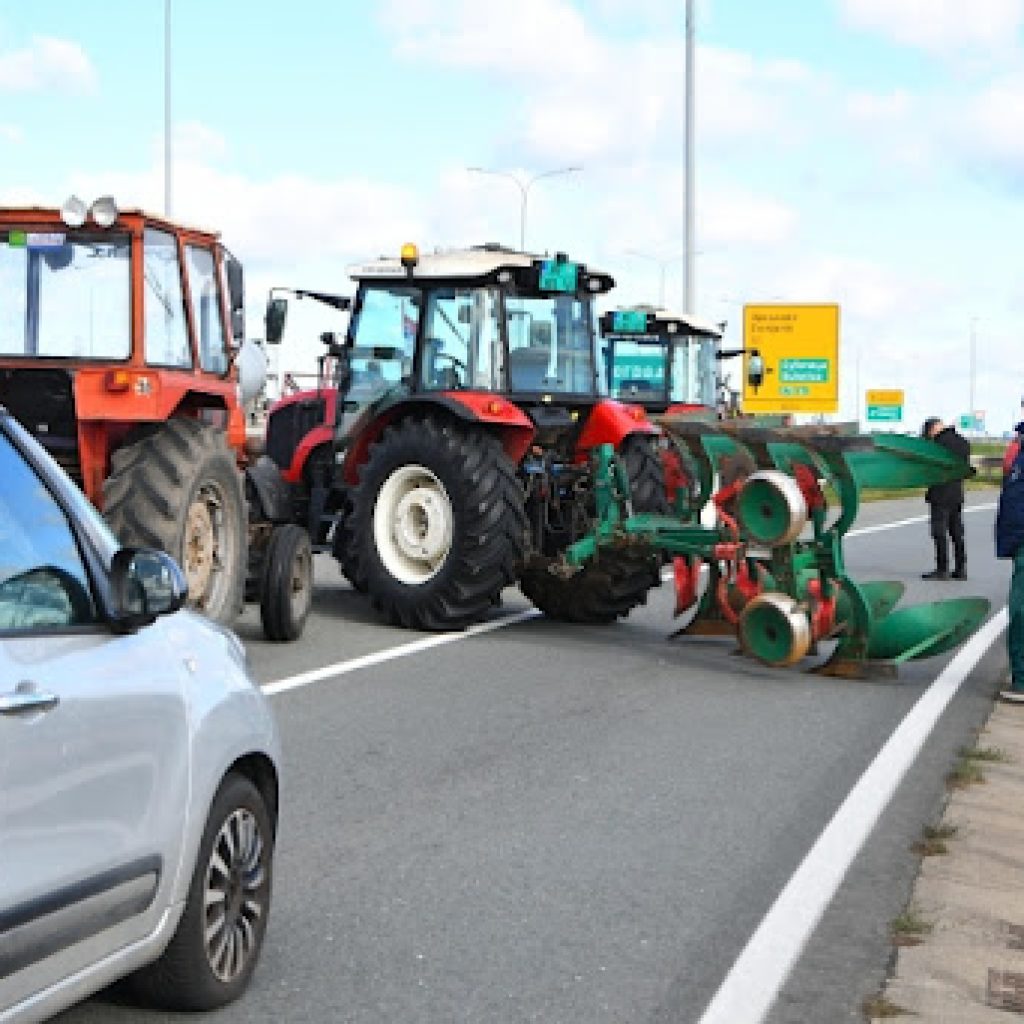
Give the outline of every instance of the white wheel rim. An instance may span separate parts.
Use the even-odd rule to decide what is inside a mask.
[[[383,565],[391,576],[404,584],[419,585],[431,579],[442,567],[451,548],[453,529],[451,501],[444,487],[435,474],[423,466],[411,464],[396,468],[381,487],[375,506],[373,522],[375,544]]]

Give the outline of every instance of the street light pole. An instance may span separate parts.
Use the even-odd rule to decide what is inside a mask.
[[[165,0],[165,43],[164,66],[164,210],[165,216],[170,217],[172,212],[171,193],[171,0]]]
[[[520,236],[520,249],[525,252],[526,226],[528,193],[532,185],[543,178],[578,172],[583,169],[579,165],[547,170],[527,179],[524,179],[512,172],[475,167],[466,168],[470,172],[508,178],[514,182],[520,190],[521,197]]]
[[[685,254],[681,253],[665,258],[636,250],[628,249],[626,253],[633,256],[655,262],[659,267],[659,308],[665,309],[665,286],[666,270],[669,265],[683,258]]]
[[[691,312],[693,308],[694,266],[694,76],[694,0],[686,0],[685,25],[685,116],[684,229],[683,298],[683,312]]]

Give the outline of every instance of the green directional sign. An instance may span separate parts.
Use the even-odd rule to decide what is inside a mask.
[[[867,420],[878,422],[900,422],[903,417],[903,411],[902,406],[876,405],[867,405]]]
[[[807,384],[814,383],[823,384],[829,382],[829,360],[824,358],[782,358],[780,362],[779,379],[781,384]]]

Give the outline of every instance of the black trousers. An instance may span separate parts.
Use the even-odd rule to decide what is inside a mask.
[[[966,562],[963,522],[963,505],[949,506],[933,502],[930,506],[930,531],[935,545],[936,557],[936,569],[942,573],[949,570],[949,541],[952,541],[955,571],[965,570]]]

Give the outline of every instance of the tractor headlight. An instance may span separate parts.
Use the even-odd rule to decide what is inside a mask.
[[[61,220],[68,228],[77,228],[83,225],[87,216],[87,208],[84,202],[75,195],[71,195],[63,204],[60,209]]]

